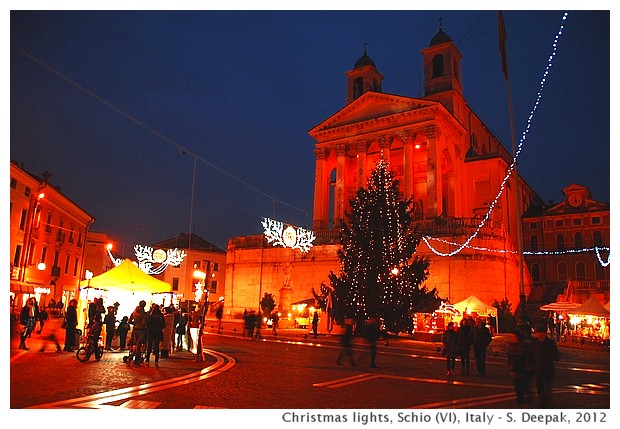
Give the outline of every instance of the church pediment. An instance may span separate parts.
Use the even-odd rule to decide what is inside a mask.
[[[323,131],[370,120],[415,110],[438,106],[439,103],[431,101],[376,92],[367,92],[324,121],[313,128],[308,132],[313,136]]]

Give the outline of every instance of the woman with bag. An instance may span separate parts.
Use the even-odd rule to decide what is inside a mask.
[[[26,304],[22,309],[20,313],[20,324],[22,325],[20,335],[20,340],[19,349],[26,350],[30,350],[26,345],[26,339],[30,337],[31,334],[35,327],[38,316],[38,312],[36,307],[36,303],[35,299],[31,297],[27,300]]]

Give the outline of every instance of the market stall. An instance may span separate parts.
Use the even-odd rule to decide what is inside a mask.
[[[483,318],[488,322],[491,317],[495,318],[495,332],[498,333],[498,326],[497,309],[494,307],[483,302],[474,295],[471,295],[464,300],[454,304],[454,306],[464,315]]]
[[[609,321],[610,317],[610,311],[606,308],[594,297],[590,297],[589,299],[579,306],[571,310],[567,311],[570,323],[570,329],[567,341],[581,345],[599,347],[609,347],[610,331]]]
[[[89,303],[95,298],[103,298],[104,307],[116,304],[118,311],[116,316],[119,321],[124,316],[130,316],[141,299],[147,303],[147,311],[152,303],[168,305],[166,301],[172,299],[172,288],[170,284],[157,279],[145,273],[129,259],[125,259],[121,264],[100,275],[81,282],[78,305],[79,326],[85,326],[87,308]]]

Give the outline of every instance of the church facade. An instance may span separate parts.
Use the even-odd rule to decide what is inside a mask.
[[[539,204],[541,200],[523,178],[514,173],[505,181],[513,157],[469,106],[463,96],[460,66],[462,56],[450,37],[441,28],[421,52],[424,62],[424,97],[417,98],[381,92],[383,76],[366,50],[347,74],[346,105],[309,131],[315,142],[315,172],[313,230],[317,238],[308,253],[272,246],[261,236],[231,238],[228,245],[225,304],[231,317],[247,308],[256,308],[264,293],[272,293],[280,310],[286,311],[295,302],[312,297],[312,289],[318,290],[321,283],[329,284],[328,275],[330,271],[338,272],[338,225],[349,209],[349,202],[359,187],[363,187],[379,159],[386,158],[399,184],[403,199],[412,199],[415,221],[426,240],[421,242],[417,253],[430,258],[430,274],[426,284],[429,289],[437,288],[441,297],[454,303],[474,295],[488,304],[506,299],[516,309],[521,296],[529,293],[531,278],[526,267],[521,269],[517,252],[521,228],[520,217],[533,204]]]

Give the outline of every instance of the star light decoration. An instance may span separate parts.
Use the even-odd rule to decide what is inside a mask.
[[[136,265],[144,272],[151,275],[161,274],[169,266],[179,266],[187,254],[182,250],[176,249],[169,249],[166,251],[162,249],[153,249],[151,246],[137,245],[133,246],[138,262],[132,262]],[[108,246],[108,253],[115,266],[118,266],[122,262],[122,258],[114,258]]]
[[[285,226],[283,222],[278,221],[268,218],[263,218],[261,222],[264,229],[264,234],[268,242],[273,244],[273,246],[281,246],[299,250],[303,253],[307,253],[312,246],[312,243],[316,237],[313,231],[302,228],[296,228],[290,225]]]

